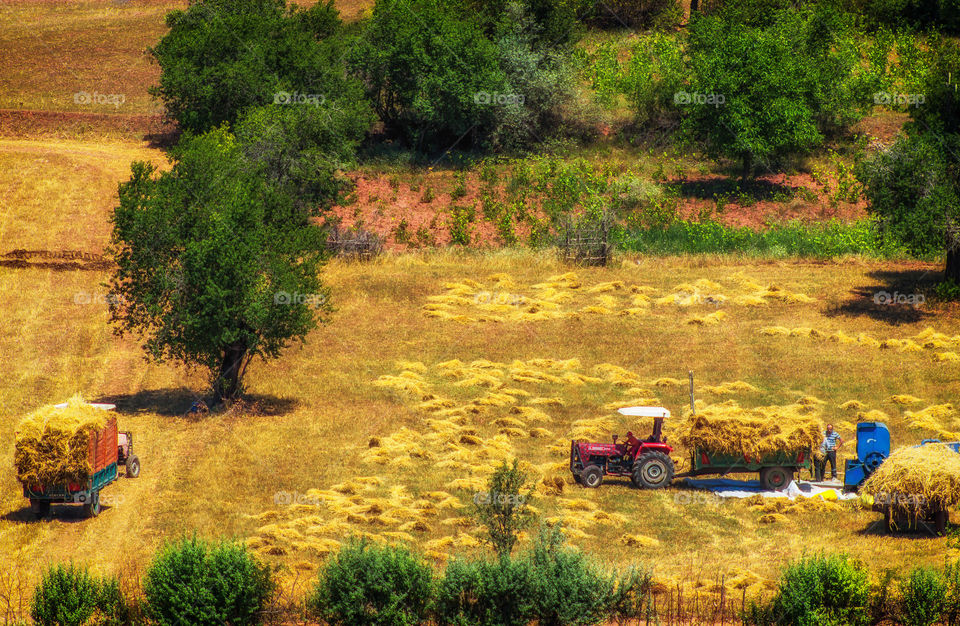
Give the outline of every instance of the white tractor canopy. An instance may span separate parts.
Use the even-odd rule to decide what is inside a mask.
[[[619,413],[626,416],[635,417],[666,418],[670,417],[670,413],[668,409],[661,407],[636,406],[634,407],[625,407],[618,409]]]

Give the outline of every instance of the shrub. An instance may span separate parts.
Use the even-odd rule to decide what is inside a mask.
[[[619,574],[616,580],[609,608],[609,618],[620,624],[636,621],[638,623],[642,619],[649,623],[655,614],[653,608],[653,588],[652,573],[649,569],[634,565]]]
[[[474,514],[480,524],[486,529],[487,540],[501,558],[509,555],[518,541],[519,532],[530,524],[532,517],[529,507],[532,491],[527,484],[527,476],[519,467],[519,461],[515,458],[511,466],[504,462],[494,471],[488,482],[488,490],[484,497],[474,498]]]
[[[948,586],[940,572],[930,568],[919,567],[913,569],[908,577],[900,583],[899,613],[900,621],[906,626],[930,626],[938,622],[945,610],[948,590]]]
[[[35,623],[47,626],[79,626],[86,623],[98,608],[99,586],[96,580],[83,568],[76,567],[72,563],[68,566],[55,565],[44,573],[34,593],[31,615]]]
[[[272,594],[274,587],[268,567],[257,562],[240,543],[222,542],[215,545],[195,537],[166,544],[159,550],[145,576],[144,591],[149,616],[161,625],[178,626],[182,624],[207,625],[213,626],[227,623],[235,625],[258,624],[261,620],[261,612]]]
[[[330,100],[345,95],[348,103],[358,87],[344,77],[339,47],[344,37],[331,36],[340,31],[340,20],[332,2],[319,2],[309,9],[287,8],[285,0],[200,0],[191,3],[187,9],[171,11],[165,20],[170,31],[149,51],[161,68],[159,85],[150,89],[151,93],[162,100],[169,115],[185,129],[195,133],[202,133],[225,122],[232,124],[245,109],[274,102],[285,93],[321,95]]]
[[[601,623],[608,617],[615,594],[615,579],[598,571],[582,552],[563,546],[564,538],[559,528],[542,528],[538,539],[530,554],[526,556],[531,566],[534,614],[539,626],[575,626]]]
[[[435,618],[438,624],[454,626],[527,626],[535,615],[533,577],[529,564],[526,560],[503,557],[493,561],[480,560],[471,562],[455,560],[448,565],[443,578],[440,582],[435,607]]]
[[[518,147],[537,141],[557,124],[558,106],[569,98],[564,49],[540,44],[534,15],[522,5],[507,4],[495,22],[446,0],[378,0],[362,36],[348,57],[351,70],[362,79],[375,110],[388,129],[419,150],[449,149],[451,145],[498,150]]]
[[[620,28],[625,27],[643,29],[653,26],[659,28],[668,28],[677,24],[683,16],[682,8],[677,0],[609,0],[602,3],[596,3],[591,11],[587,12],[583,19],[593,25],[610,28]]]
[[[423,622],[432,598],[433,581],[431,568],[405,549],[400,547],[372,545],[365,540],[353,540],[345,544],[336,555],[320,570],[317,586],[308,601],[310,611],[332,626],[412,626]]]
[[[788,565],[782,573],[776,595],[772,601],[773,613],[784,626],[803,626],[822,623],[855,626],[868,623],[869,580],[867,571],[850,561],[845,555],[820,555],[801,559]]]

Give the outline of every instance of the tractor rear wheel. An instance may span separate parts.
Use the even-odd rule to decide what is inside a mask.
[[[642,488],[654,489],[666,487],[671,483],[674,473],[674,463],[669,456],[661,452],[648,452],[639,456],[634,465],[632,476],[633,483]]]
[[[584,487],[591,488],[597,488],[602,484],[603,478],[603,471],[598,465],[589,465],[581,471],[580,478],[580,482]]]
[[[782,490],[788,486],[793,477],[792,472],[786,468],[782,467],[769,467],[763,468],[760,472],[760,480],[763,487],[768,490]]]

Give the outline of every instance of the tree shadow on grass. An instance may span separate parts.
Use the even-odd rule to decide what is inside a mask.
[[[843,302],[828,309],[823,314],[828,317],[866,317],[893,325],[916,323],[934,315],[932,312],[915,307],[912,303],[925,301],[924,293],[928,293],[942,278],[941,272],[927,269],[911,269],[907,270],[879,270],[871,272],[867,275],[878,283],[855,288]]]
[[[212,407],[214,403],[209,395],[203,395],[186,387],[164,389],[145,390],[134,393],[102,397],[96,401],[115,404],[117,412],[126,415],[132,415],[140,413],[153,413],[168,417],[190,417],[201,420],[206,413],[187,414],[193,403],[199,400]],[[283,398],[266,394],[246,394],[240,399],[232,403],[230,407],[218,406],[209,411],[217,414],[228,413],[235,416],[281,416],[291,412],[298,406],[299,402],[296,398]]]

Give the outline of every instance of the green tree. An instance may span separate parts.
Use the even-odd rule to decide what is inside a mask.
[[[877,216],[883,233],[902,243],[910,252],[921,256],[946,255],[945,278],[960,284],[960,155],[960,92],[957,85],[957,77],[960,73],[960,46],[939,41],[930,51],[927,61],[931,66],[922,89],[925,101],[923,105],[911,108],[912,120],[906,126],[907,133],[888,149],[878,153],[857,168],[857,176],[863,182],[870,212]]]
[[[170,117],[186,130],[201,133],[227,122],[232,124],[246,108],[290,99],[291,94],[322,96],[328,101],[355,102],[362,92],[358,83],[344,76],[342,58],[345,42],[338,14],[331,0],[320,2],[308,9],[287,6],[285,0],[196,0],[185,10],[171,11],[165,21],[170,30],[149,52],[162,69],[159,84],[150,91],[163,102]]]
[[[779,11],[768,26],[748,26],[739,20],[737,11],[695,17],[691,23],[688,51],[693,75],[690,92],[679,92],[674,102],[684,108],[684,127],[692,137],[703,142],[711,155],[740,160],[746,178],[758,162],[771,162],[793,154],[804,154],[823,144],[825,136],[847,127],[865,113],[882,76],[882,69],[869,62],[884,57],[858,52],[857,34],[848,18],[828,8]]]
[[[224,401],[238,396],[245,371],[252,358],[275,359],[292,340],[301,342],[330,309],[326,290],[317,276],[323,257],[323,233],[281,187],[270,183],[263,164],[245,158],[237,140],[223,128],[199,136],[182,140],[173,153],[173,169],[158,174],[150,163],[133,163],[131,179],[119,186],[119,205],[113,214],[112,250],[118,266],[109,282],[112,295],[109,312],[119,334],[131,331],[143,336],[146,353],[155,360],[172,360],[209,369],[216,397]]]
[[[501,558],[508,557],[517,543],[519,533],[531,523],[533,515],[529,508],[532,491],[527,485],[527,476],[519,467],[518,459],[514,459],[512,465],[508,465],[504,462],[496,469],[489,479],[487,492],[477,494],[474,499],[474,515],[487,532],[487,540]]]

